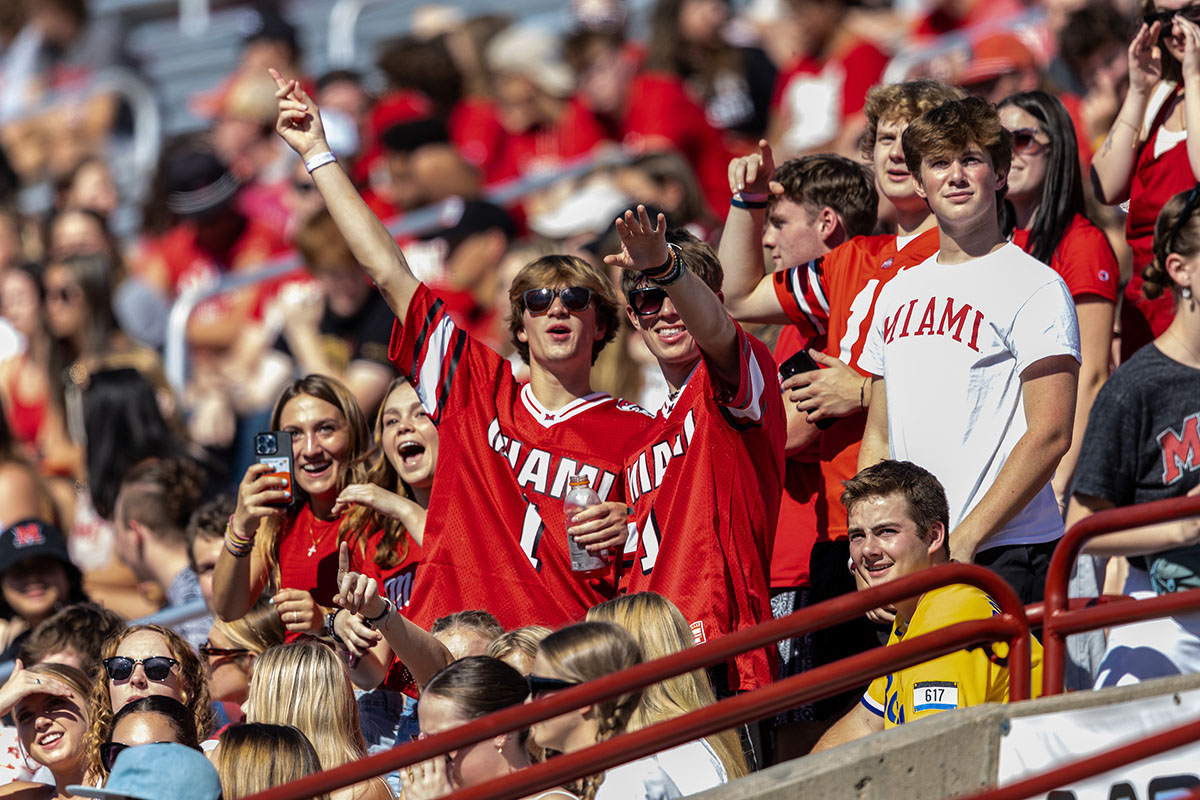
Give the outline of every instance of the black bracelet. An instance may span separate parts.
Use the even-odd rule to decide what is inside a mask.
[[[343,609],[338,608],[327,613],[326,618],[326,630],[328,635],[336,642],[340,644],[345,644],[344,640],[336,634],[335,627],[335,622],[337,615]]]
[[[651,280],[669,274],[675,266],[676,254],[669,244],[668,247],[668,256],[666,260],[663,264],[655,268],[644,270],[643,273],[647,279]]]
[[[677,281],[684,274],[686,267],[681,253],[673,246],[669,246],[673,256],[673,263],[670,270],[666,274],[658,275],[648,275],[649,281],[659,287],[665,287],[670,285]]]
[[[768,201],[752,201],[744,200],[734,194],[730,201],[730,206],[737,208],[747,210],[765,209],[768,205]]]
[[[389,614],[392,609],[391,601],[387,597],[383,598],[385,605],[383,611],[375,617],[363,617],[363,621],[371,625],[385,618]]]

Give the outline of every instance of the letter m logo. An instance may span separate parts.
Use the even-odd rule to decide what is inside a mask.
[[[1187,417],[1184,421],[1180,431],[1169,428],[1157,437],[1163,457],[1163,483],[1169,485],[1180,479],[1186,470],[1190,471],[1200,468],[1200,412]]]
[[[45,541],[37,523],[30,523],[17,526],[13,529],[14,542],[14,546],[19,548],[41,544]]]

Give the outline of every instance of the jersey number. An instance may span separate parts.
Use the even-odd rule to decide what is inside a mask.
[[[849,365],[853,360],[854,347],[859,341],[861,324],[867,317],[871,310],[875,297],[875,290],[881,281],[877,279],[871,279],[855,297],[850,308],[850,313],[845,334],[839,344],[839,358]]]
[[[541,518],[536,504],[528,502],[523,521],[520,543],[521,548],[536,571],[540,572],[541,562],[536,553],[545,530],[545,525]]]
[[[644,528],[640,531],[644,554],[640,561],[641,569],[644,576],[651,573],[655,565],[659,551],[660,535],[653,507],[648,516]]]

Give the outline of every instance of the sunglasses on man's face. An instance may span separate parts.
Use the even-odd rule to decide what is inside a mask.
[[[557,289],[548,288],[530,289],[523,293],[523,300],[526,308],[532,316],[539,316],[545,314],[549,311],[556,297],[561,301],[564,308],[570,313],[582,313],[590,306],[592,295],[592,289],[574,286]]]
[[[628,295],[629,302],[635,313],[640,316],[649,316],[660,312],[667,294],[664,289],[652,287],[631,290]]]
[[[536,676],[531,674],[527,677],[527,681],[530,697],[535,698],[544,693],[554,691],[560,691],[564,689],[579,685],[577,682],[545,677]]]
[[[173,667],[180,663],[174,658],[158,656],[144,659],[134,659],[122,656],[116,656],[102,660],[109,679],[116,681],[123,681],[129,679],[132,674],[136,664],[142,664],[146,678],[152,681],[161,682],[167,679]]]
[[[1160,23],[1161,30],[1165,32],[1172,24],[1176,15],[1196,24],[1200,24],[1200,4],[1192,4],[1179,9],[1169,10],[1159,10],[1147,12],[1142,18],[1148,27],[1156,21]]]

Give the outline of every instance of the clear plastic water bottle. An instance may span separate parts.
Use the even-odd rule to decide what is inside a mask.
[[[567,542],[572,572],[579,577],[595,577],[608,573],[609,565],[605,559],[591,554],[568,533]],[[573,514],[582,509],[599,504],[601,500],[597,494],[590,486],[588,478],[582,475],[573,475],[569,481],[569,488],[564,499],[564,509],[568,529],[570,525],[570,519]]]

